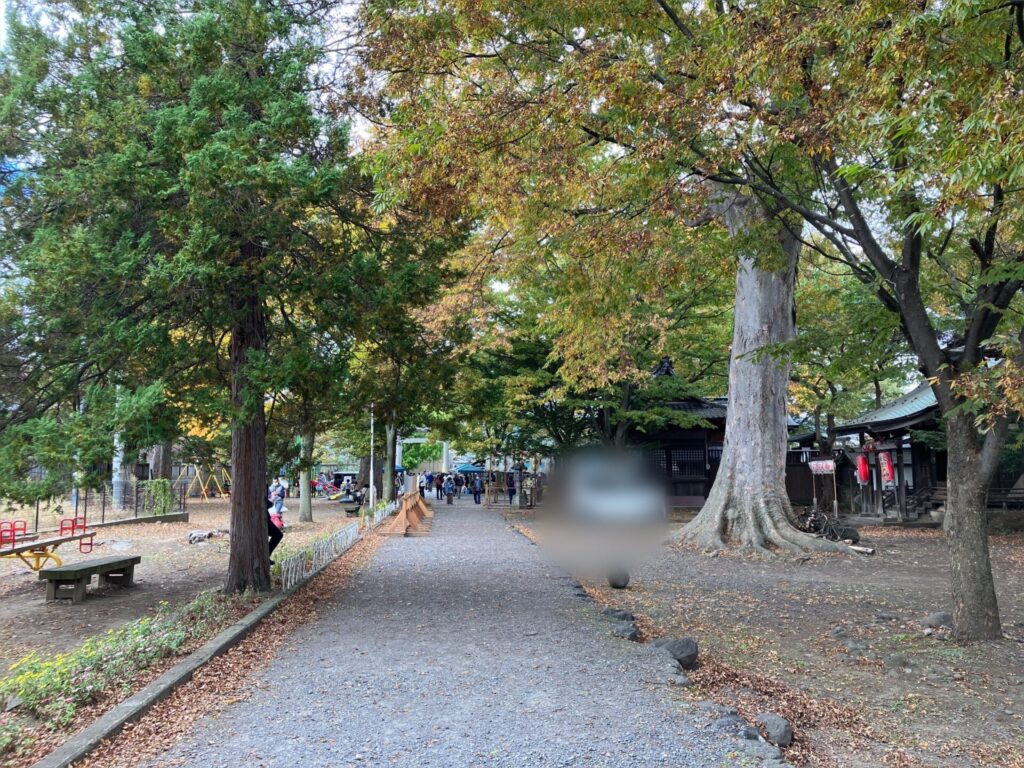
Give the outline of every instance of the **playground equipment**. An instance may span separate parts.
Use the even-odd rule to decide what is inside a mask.
[[[19,542],[32,538],[36,538],[34,534],[30,536],[27,529],[27,521],[23,520],[14,520],[12,521],[0,521],[0,548],[9,546],[13,546]]]
[[[327,479],[325,475],[319,475],[313,485],[314,491],[327,497],[331,500],[336,500],[340,498],[341,488]]]
[[[190,496],[196,491],[202,501],[210,500],[215,487],[217,496],[230,497],[231,476],[223,466],[212,467],[193,463],[184,465],[174,483],[176,485],[183,485],[187,480],[186,496]]]
[[[92,552],[94,532],[87,530],[86,517],[72,517],[61,520],[59,531],[56,537],[41,539],[27,533],[27,523],[21,520],[0,522],[0,558],[18,558],[34,571],[40,571],[49,561],[58,567],[62,565],[62,559],[55,553],[60,545],[74,541],[78,543],[79,550],[83,555]]]

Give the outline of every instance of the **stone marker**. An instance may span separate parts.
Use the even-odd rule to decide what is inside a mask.
[[[617,637],[632,641],[639,639],[639,633],[635,625],[630,622],[621,622],[612,627],[612,634]]]

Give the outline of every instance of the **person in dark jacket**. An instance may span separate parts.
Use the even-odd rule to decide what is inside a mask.
[[[472,487],[474,503],[479,504],[481,503],[481,496],[483,489],[483,482],[479,476],[475,476],[472,480]]]
[[[516,483],[515,479],[514,474],[510,472],[507,476],[507,487],[506,485],[510,506],[513,502],[513,499],[516,493]]]

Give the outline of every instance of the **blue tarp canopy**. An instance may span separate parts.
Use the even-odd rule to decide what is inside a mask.
[[[482,473],[486,471],[483,468],[476,465],[467,463],[456,467],[456,472],[464,474],[473,473]]]
[[[395,472],[404,472],[406,471],[404,467],[400,465],[396,464],[395,467]]]

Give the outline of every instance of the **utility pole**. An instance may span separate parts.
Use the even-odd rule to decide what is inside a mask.
[[[373,512],[375,507],[375,477],[374,454],[374,405],[371,401],[370,408],[370,475],[369,479],[370,491],[370,511]]]

